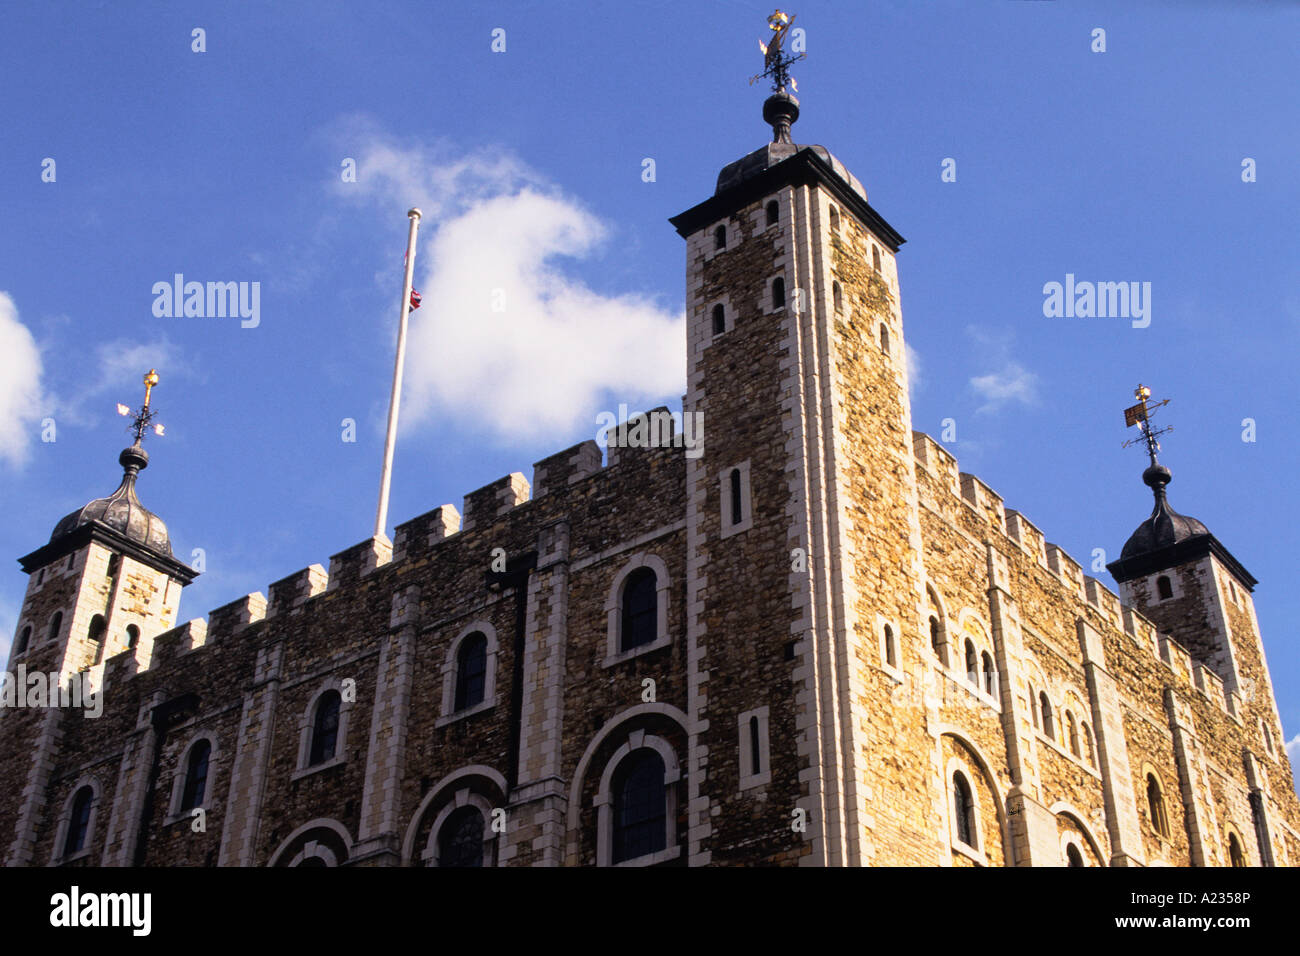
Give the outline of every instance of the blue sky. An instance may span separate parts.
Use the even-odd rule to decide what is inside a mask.
[[[194,617],[368,537],[373,520],[409,205],[425,209],[416,279],[426,304],[415,316],[389,527],[472,490],[594,433],[603,410],[679,403],[684,387],[684,247],[666,219],[711,195],[718,168],[765,142],[757,45],[769,6],[741,1],[632,3],[11,4],[0,40],[0,214],[0,487],[8,503],[0,552],[17,558],[45,542],[58,517],[116,487],[125,432],[113,404],[140,402],[140,374],[155,365],[163,378],[155,399],[168,435],[152,441],[140,497],[167,521],[179,556],[203,548],[207,570],[185,594],[183,617]],[[954,418],[956,457],[1087,567],[1096,547],[1112,558],[1151,507],[1138,450],[1125,450],[1121,412],[1138,380],[1172,399],[1162,460],[1173,469],[1172,504],[1204,521],[1259,580],[1257,604],[1287,737],[1300,740],[1300,660],[1291,625],[1299,616],[1294,360],[1300,323],[1300,242],[1297,238],[1300,67],[1294,54],[1300,7],[1290,3],[802,2],[809,57],[795,67],[803,109],[794,139],[825,144],[864,182],[873,206],[909,239],[898,257],[905,330],[915,363],[913,426],[936,435]],[[1045,318],[1042,285],[1070,274],[1081,280],[1151,282],[1151,326],[1137,329],[1125,318]],[[260,282],[260,320],[154,316],[152,286],[178,273],[190,280]],[[26,580],[14,564],[0,578],[0,642],[11,637]],[[943,159],[956,160],[957,182],[941,182]],[[1258,181],[1242,182],[1243,159],[1255,160]],[[487,307],[494,289],[505,289],[505,312]],[[56,441],[40,441],[44,418],[56,421]],[[1096,27],[1106,29],[1106,52],[1091,52]],[[357,161],[358,181],[342,181],[344,160]],[[1244,418],[1256,421],[1257,441],[1242,441]],[[356,420],[356,442],[342,441],[345,418]],[[643,159],[655,159],[655,182],[642,181]],[[194,27],[205,30],[205,52],[192,51]],[[491,50],[495,28],[505,29],[505,52]],[[42,182],[44,159],[54,159],[55,182]]]

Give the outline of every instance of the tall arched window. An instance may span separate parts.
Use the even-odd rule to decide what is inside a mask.
[[[91,786],[85,785],[76,792],[73,802],[64,845],[64,857],[70,856],[84,849],[88,835],[94,792]]]
[[[834,206],[830,206],[829,213],[830,229],[834,232],[838,232],[840,225],[840,218],[838,209]]]
[[[1089,725],[1087,721],[1082,721],[1081,725],[1083,740],[1086,751],[1086,758],[1089,766],[1096,766],[1095,748],[1092,733]]]
[[[953,809],[957,840],[969,847],[976,848],[974,800],[971,788],[964,774],[955,771],[952,778],[953,798]]]
[[[880,344],[881,352],[886,355],[890,355],[891,349],[889,331],[885,324],[881,323],[879,330],[880,338]]]
[[[722,250],[726,248],[727,240],[727,232],[725,224],[720,224],[715,228],[714,235],[715,250]]]
[[[206,739],[201,739],[191,747],[186,765],[186,774],[181,803],[181,811],[188,811],[202,806],[205,797],[211,751],[211,743]]]
[[[741,524],[743,513],[742,478],[740,469],[736,468],[731,470],[729,477],[730,508],[730,517],[732,525]]]
[[[777,223],[779,218],[779,203],[775,200],[770,200],[766,206],[766,224],[770,226]]]
[[[1077,846],[1072,843],[1066,847],[1067,867],[1085,867],[1086,864]]]
[[[941,656],[942,635],[940,623],[937,616],[931,615],[929,619],[930,640],[932,649],[937,658]]]
[[[666,828],[665,769],[662,757],[653,749],[643,748],[633,752],[620,763],[612,781],[613,811],[612,863],[617,863],[664,850],[667,844]]]
[[[52,641],[57,638],[61,629],[63,615],[61,611],[55,613],[51,620],[48,630],[47,636],[47,640]]]
[[[330,690],[321,695],[316,705],[309,761],[311,767],[334,758],[337,746],[341,703],[341,694],[336,690]]]
[[[1229,862],[1231,867],[1243,867],[1247,866],[1240,842],[1235,833],[1229,833],[1228,840],[1228,848]]]
[[[771,290],[772,308],[776,309],[785,307],[785,285],[783,277],[778,277],[773,280]]]
[[[132,624],[127,626],[126,631],[128,639],[128,648],[133,650],[137,647],[140,635],[140,630],[136,625]]]
[[[833,293],[833,307],[836,312],[843,312],[843,302],[842,287],[838,281],[833,281],[832,289]]]
[[[478,705],[484,700],[486,683],[488,641],[484,634],[476,631],[462,639],[457,655],[457,664],[454,709],[459,711]]]
[[[1161,600],[1169,599],[1173,597],[1171,582],[1168,576],[1162,575],[1157,578],[1157,589],[1158,595]]]
[[[1065,716],[1068,743],[1070,751],[1076,758],[1081,757],[1081,753],[1076,722],[1073,713],[1067,710]]]
[[[438,867],[482,867],[484,863],[484,841],[485,823],[482,813],[477,807],[467,805],[456,809],[445,820],[439,832],[439,848]]]
[[[714,306],[712,312],[712,330],[714,336],[725,333],[725,307],[720,303]]]
[[[879,248],[873,245],[872,249],[873,259],[873,271],[877,274],[879,274],[881,270],[881,258]]]
[[[652,643],[658,635],[657,606],[657,576],[651,568],[643,567],[633,571],[623,584],[621,645],[620,650],[624,651]]]
[[[763,769],[761,755],[759,716],[755,715],[750,717],[748,724],[750,753],[750,761],[751,775],[762,773]]]
[[[19,635],[15,644],[14,651],[15,655],[24,653],[27,649],[33,628],[29,625],[23,628]]]
[[[979,670],[976,649],[974,643],[970,639],[965,639],[965,663],[968,682],[978,687],[979,675]]]
[[[992,656],[987,651],[982,653],[983,675],[983,688],[985,692],[991,696],[995,694],[996,682],[996,672]]]
[[[891,667],[898,667],[898,662],[897,645],[891,625],[885,624],[883,632],[885,651],[885,657],[887,664]]]
[[[1149,809],[1152,825],[1156,832],[1163,837],[1169,838],[1169,826],[1161,786],[1154,774],[1148,774],[1146,787]]]
[[[89,625],[87,638],[94,646],[94,653],[93,664],[101,663],[104,649],[104,641],[106,626],[103,615],[95,614]]]
[[[1039,693],[1039,700],[1043,732],[1050,738],[1054,739],[1054,728],[1052,708],[1046,692],[1044,691]]]

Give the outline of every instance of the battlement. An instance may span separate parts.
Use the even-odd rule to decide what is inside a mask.
[[[1083,566],[1058,545],[1047,541],[1042,531],[1018,511],[1005,507],[1003,498],[977,476],[960,471],[957,459],[927,433],[913,431],[914,460],[933,478],[937,486],[948,491],[974,514],[982,517],[991,530],[1000,532],[1032,560],[1055,577],[1073,597],[1093,608],[1117,630],[1126,634],[1164,664],[1185,685],[1219,706],[1231,717],[1239,722],[1240,695],[1227,689],[1218,674],[1201,664],[1193,662],[1188,651],[1167,635],[1160,634],[1155,624],[1136,609],[1123,603],[1122,599],[1097,579],[1083,573]]]
[[[289,613],[301,606],[308,599],[326,591],[328,584],[328,575],[324,568],[318,564],[313,565],[271,584],[269,588],[270,597],[266,613],[267,618],[280,614]]]
[[[490,523],[498,517],[529,501],[530,484],[520,472],[514,472],[465,495],[461,531],[468,531]]]
[[[457,533],[461,529],[462,520],[460,512],[452,504],[445,504],[395,527],[393,545],[392,560],[397,563],[409,556],[418,557],[429,552],[438,543]]]
[[[587,440],[534,463],[533,496],[539,498],[548,492],[574,483],[602,470],[602,454],[599,446],[594,440]]]
[[[218,642],[226,638],[235,636],[252,624],[264,619],[267,611],[267,600],[261,592],[254,592],[209,612],[207,624],[207,634],[208,642]]]
[[[660,406],[648,411],[629,416],[626,420],[606,429],[607,466],[613,468],[634,457],[637,451],[650,448],[670,448],[680,441],[676,428],[676,420],[666,406]]]
[[[386,536],[378,535],[331,556],[328,575],[327,591],[359,582],[362,578],[392,561],[393,546]]]

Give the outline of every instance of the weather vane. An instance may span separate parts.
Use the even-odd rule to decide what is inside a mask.
[[[765,70],[749,79],[749,84],[752,85],[759,80],[768,77],[772,78],[772,92],[784,92],[786,84],[797,93],[797,85],[794,79],[788,75],[788,67],[805,56],[802,52],[795,56],[787,55],[782,47],[794,18],[778,9],[767,18],[768,27],[774,34],[768,43],[759,42],[760,49],[764,55]]]
[[[1139,400],[1137,404],[1125,409],[1125,417],[1126,427],[1139,426],[1141,431],[1140,437],[1125,442],[1122,446],[1126,448],[1139,443],[1145,444],[1152,467],[1157,464],[1157,454],[1160,449],[1157,437],[1173,430],[1172,426],[1155,429],[1150,420],[1156,410],[1168,404],[1169,399],[1165,399],[1152,405],[1147,404],[1152,392],[1140,383],[1133,394]]]
[[[116,407],[119,415],[126,416],[134,415],[130,428],[135,434],[135,445],[140,446],[146,430],[151,430],[160,437],[164,434],[164,426],[160,423],[154,423],[155,412],[150,406],[152,388],[160,382],[156,369],[152,369],[143,377],[143,383],[146,387],[143,405],[133,413],[129,407],[119,402]]]

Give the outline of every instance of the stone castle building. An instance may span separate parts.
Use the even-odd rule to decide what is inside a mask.
[[[134,486],[148,459],[138,443],[122,453],[122,487],[59,521],[49,542],[20,560],[30,578],[7,670],[89,679],[103,711],[51,706],[0,709],[0,855],[12,865],[1087,865],[1286,865],[1300,862],[1300,814],[1251,595],[1256,581],[1206,527],[1169,507],[1163,465],[1145,472],[1156,506],[1109,567],[1121,590],[1113,594],[911,422],[896,255],[903,239],[869,203],[861,183],[825,148],[790,142],[798,101],[778,92],[763,107],[775,140],[721,170],[714,195],[671,220],[686,242],[688,384],[682,414],[709,425],[702,446],[685,449],[663,408],[612,429],[607,457],[589,440],[534,464],[532,485],[518,472],[413,519],[356,546],[187,623],[178,623],[180,594],[196,573],[173,556],[165,525],[141,505]]]

